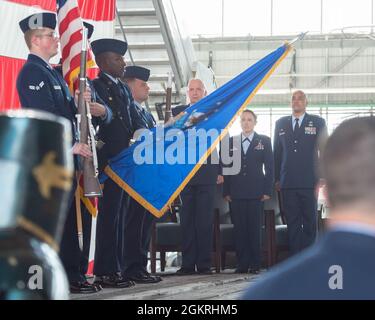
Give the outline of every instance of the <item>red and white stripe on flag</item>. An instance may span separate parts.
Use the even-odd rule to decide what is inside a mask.
[[[18,22],[27,16],[42,11],[56,12],[56,1],[50,0],[0,0],[0,9],[2,20],[2,26],[0,29],[0,81],[1,85],[0,96],[0,111],[11,109],[18,109],[20,105],[16,89],[16,78],[26,59],[28,54],[28,49],[25,43],[22,32],[19,27]],[[78,0],[77,2],[80,9],[82,18],[86,21],[94,25],[94,33],[91,40],[102,38],[114,38],[114,32],[115,6],[115,0]],[[60,59],[60,55],[51,60],[52,63],[57,63]]]
[[[80,69],[80,56],[82,45],[82,35],[83,23],[81,17],[80,10],[78,6],[77,0],[57,0],[57,11],[58,27],[60,36],[63,76],[68,84],[71,92],[73,93],[73,86],[74,82],[78,77]],[[87,68],[93,67],[95,64],[90,50],[88,54]]]

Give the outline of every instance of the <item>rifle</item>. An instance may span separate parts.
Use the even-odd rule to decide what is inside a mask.
[[[83,188],[85,197],[102,197],[102,192],[98,178],[98,163],[95,140],[95,130],[92,124],[92,116],[90,112],[90,108],[83,95],[86,90],[87,82],[86,74],[87,54],[88,49],[87,46],[88,41],[87,38],[87,28],[83,27],[82,36],[82,47],[80,61],[79,88],[80,93],[78,99],[78,112],[77,117],[79,137],[79,142],[86,144],[91,148],[93,156],[92,159],[88,158],[82,158],[81,162],[81,166],[83,173]]]
[[[169,121],[172,116],[172,112],[171,108],[172,102],[172,77],[171,72],[168,72],[168,79],[166,91],[166,102],[164,120],[164,124],[165,124]],[[171,206],[171,212],[174,212],[179,210],[182,206],[182,200],[180,194],[173,202]]]
[[[166,91],[166,103],[165,110],[164,123],[167,123],[172,116],[171,106],[172,102],[172,77],[171,72],[168,72],[168,81]]]

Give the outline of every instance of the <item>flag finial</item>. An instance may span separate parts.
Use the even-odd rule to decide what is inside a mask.
[[[290,46],[294,44],[296,42],[302,40],[309,31],[305,31],[307,32],[303,32],[301,33],[295,38],[286,44],[288,44]]]

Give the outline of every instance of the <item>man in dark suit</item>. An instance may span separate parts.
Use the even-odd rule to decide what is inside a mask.
[[[181,213],[180,217],[182,233],[182,267],[177,272],[178,275],[184,275],[193,274],[197,272],[201,274],[210,274],[213,231],[213,214],[214,200],[216,189],[216,183],[223,183],[220,173],[220,168],[218,164],[213,164],[212,157],[218,157],[215,150],[212,156],[207,159],[207,163],[202,165],[200,169],[187,185],[181,193],[182,205]],[[186,109],[200,100],[207,94],[203,82],[198,79],[191,79],[188,85],[188,96],[191,104],[178,106],[172,109],[172,116],[177,116]]]
[[[122,269],[124,276],[137,283],[156,283],[162,280],[160,277],[152,276],[147,272],[147,255],[150,242],[152,222],[154,221],[154,216],[135,200],[133,198],[129,198],[123,233],[124,235],[124,259]],[[130,89],[134,100],[133,108],[137,108],[137,110],[141,116],[143,129],[151,129],[157,124],[151,112],[147,111],[142,105],[148,98],[150,89],[147,83],[150,76],[150,70],[139,66],[127,66],[124,74],[123,79]]]
[[[270,137],[257,134],[254,130],[257,117],[254,112],[248,110],[244,110],[241,115],[241,123],[242,133],[238,136],[232,137],[230,141],[232,158],[241,160],[241,168],[239,173],[234,175],[225,175],[223,194],[226,200],[230,202],[232,221],[234,225],[235,241],[236,251],[238,263],[235,273],[258,273],[261,266],[261,233],[263,213],[263,203],[271,198],[274,179],[274,163]]]
[[[316,168],[319,152],[320,141],[327,135],[325,121],[320,117],[306,113],[307,100],[304,92],[299,90],[293,93],[291,102],[293,111],[292,116],[287,116],[280,119],[276,122],[274,140],[275,173],[276,189],[281,192],[283,208],[282,209],[285,214],[288,231],[290,253],[293,254],[298,252],[310,245],[314,242],[316,236],[317,220],[317,191],[319,179],[317,175]]]
[[[91,151],[87,145],[77,142],[77,126],[75,117],[77,110],[75,102],[68,89],[68,86],[60,73],[52,68],[48,61],[58,53],[58,38],[55,33],[56,21],[56,15],[51,13],[38,13],[30,16],[22,20],[19,24],[21,29],[24,33],[25,40],[30,52],[26,63],[19,73],[17,80],[17,87],[22,107],[27,108],[43,110],[65,118],[71,122],[72,126],[73,145],[72,152],[75,157],[75,164],[78,163],[78,156],[88,157],[92,156]],[[75,204],[73,200],[77,182],[74,181],[70,199],[69,211],[65,223],[60,254],[66,272],[70,283],[70,289],[72,293],[92,293],[101,290],[100,286],[92,285],[88,283],[85,277],[85,273],[80,270],[80,265],[81,253],[78,243]],[[84,95],[87,102],[90,103],[90,92],[86,92]]]
[[[139,116],[132,106],[133,99],[128,87],[118,79],[122,77],[126,65],[123,57],[127,49],[127,43],[116,39],[100,39],[93,42],[91,46],[100,70],[98,78],[93,81],[94,87],[100,97],[112,111],[113,115],[111,123],[99,129],[99,139],[105,143],[98,154],[100,169],[104,169],[109,159],[115,156],[128,146],[134,133],[140,126]],[[104,287],[125,288],[133,285],[134,283],[123,277],[121,273],[122,231],[120,224],[126,213],[127,194],[113,180],[107,179],[104,184],[103,197],[100,201],[97,225],[94,272],[96,276],[96,282]]]
[[[326,192],[330,209],[327,233],[313,246],[276,267],[248,289],[243,297],[247,299],[375,299],[375,279],[373,275],[375,264],[374,250],[375,246],[375,123],[374,117],[363,117],[344,121],[334,132],[328,140],[322,156],[322,172],[326,182]]]

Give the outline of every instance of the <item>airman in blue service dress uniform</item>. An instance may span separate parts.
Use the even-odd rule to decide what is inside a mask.
[[[161,277],[151,276],[147,270],[147,256],[150,240],[152,223],[155,217],[136,201],[132,198],[129,198],[129,204],[125,219],[124,232],[124,261],[123,272],[124,276],[137,283],[156,283],[160,281]],[[149,87],[147,83],[150,75],[150,70],[139,66],[127,66],[124,74],[123,79],[130,89],[134,99],[134,103],[133,107],[137,109],[141,117],[143,124],[143,128],[148,129],[155,127],[156,122],[152,114],[140,105],[148,99],[149,91]]]
[[[74,225],[70,229],[68,224],[64,237],[63,245],[61,249],[61,255],[67,270],[77,270],[76,266],[79,260],[81,261],[80,268],[80,272],[82,275],[86,274],[88,267],[90,249],[91,239],[91,232],[92,218],[91,213],[87,210],[86,206],[81,203],[81,211],[83,239],[83,252],[73,251],[70,248],[75,247],[76,235],[77,231]],[[95,129],[109,124],[112,119],[112,111],[102,100],[98,95],[94,88],[91,80],[87,77],[87,84],[90,88],[91,94],[90,112],[92,116],[92,123]],[[87,36],[89,40],[94,32],[94,25],[83,21],[83,26],[87,28]],[[53,68],[63,75],[61,60],[60,63]],[[75,80],[78,82],[78,78]]]
[[[232,158],[241,159],[241,168],[239,173],[234,175],[226,175],[224,178],[224,186],[223,190],[224,196],[230,203],[232,221],[234,225],[235,242],[238,265],[236,271],[238,273],[258,273],[261,266],[261,232],[263,217],[263,202],[271,198],[274,180],[274,164],[271,143],[271,139],[266,136],[257,134],[254,130],[256,122],[256,116],[251,110],[244,110],[241,115],[241,123],[242,131],[241,135],[232,137],[230,141]],[[237,152],[237,157],[232,153]]]
[[[118,79],[123,75],[126,64],[123,57],[127,49],[127,43],[116,39],[100,39],[92,42],[91,46],[100,70],[98,78],[93,81],[94,88],[100,97],[111,110],[113,114],[112,121],[107,125],[100,128],[98,136],[105,144],[98,153],[100,170],[103,170],[110,159],[129,146],[131,138],[136,130],[143,127],[140,116],[135,108],[132,108],[133,100],[129,88]],[[112,179],[107,179],[104,184],[103,197],[100,201],[97,225],[94,272],[96,276],[96,282],[105,287],[122,288],[134,285],[134,283],[123,277],[121,273],[121,269],[123,238],[121,224],[126,213],[127,194]]]
[[[316,236],[317,220],[317,199],[315,194],[317,185],[319,181],[317,173],[317,164],[320,141],[326,136],[326,127],[324,119],[318,116],[307,114],[306,111],[307,100],[303,91],[296,91],[292,97],[292,103],[293,115],[284,117],[280,119],[276,122],[274,140],[275,174],[276,188],[281,191],[283,210],[285,214],[288,231],[289,245],[290,253],[293,254],[300,251],[314,242]]]
[[[49,13],[38,13],[30,16],[22,20],[19,24],[21,29],[24,33],[26,42],[30,50],[28,58],[17,79],[17,88],[22,107],[27,108],[43,110],[63,117],[69,120],[72,126],[72,134],[76,142],[76,107],[75,102],[69,91],[66,83],[59,72],[53,69],[48,61],[57,54],[58,46],[58,40],[54,30],[56,26],[56,18],[55,14]],[[76,184],[74,180],[70,202],[70,209],[66,219],[62,242],[60,255],[69,279],[71,292],[76,293],[92,293],[101,290],[100,286],[92,285],[87,282],[84,274],[80,269],[81,254],[78,243],[75,206],[73,201]],[[75,159],[75,163],[77,163],[77,156],[90,157],[92,153],[87,145],[75,142],[72,149]],[[87,92],[84,98],[89,102],[90,93]]]
[[[184,275],[193,274],[197,272],[203,274],[210,274],[213,233],[213,214],[216,186],[220,172],[220,168],[219,164],[212,164],[211,157],[219,155],[213,153],[207,160],[207,164],[203,164],[199,170],[187,185],[181,193],[182,205],[180,218],[182,231],[182,267],[177,272],[178,275]],[[204,97],[206,93],[203,82],[198,79],[193,79],[189,81],[188,89],[188,93],[191,104],[194,104]],[[175,117],[191,105],[180,105],[172,109],[172,115]]]

